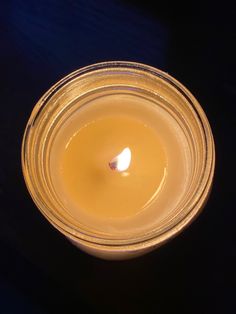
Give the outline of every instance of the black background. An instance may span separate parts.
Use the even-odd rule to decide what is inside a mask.
[[[176,2],[153,2],[148,1],[90,0],[66,1],[14,1],[0,1],[0,125],[1,147],[0,188],[1,211],[0,244],[0,313],[198,313],[234,313],[236,253],[235,246],[235,157],[236,94],[235,79],[235,9],[227,2],[190,2],[183,6]],[[75,248],[44,219],[31,200],[23,181],[20,160],[21,141],[25,125],[35,103],[50,86],[65,75],[78,68],[89,64],[108,60],[128,60],[146,63],[168,72],[188,87],[201,103],[210,121],[215,138],[217,159],[215,179],[212,193],[206,208],[197,220],[182,234],[160,249],[138,259],[119,262],[108,262],[91,257]]]

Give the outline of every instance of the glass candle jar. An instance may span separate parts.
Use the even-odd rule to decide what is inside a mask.
[[[22,168],[27,187],[35,203],[44,216],[73,243],[83,250],[95,256],[107,259],[122,259],[134,257],[155,249],[182,231],[199,214],[206,202],[211,188],[214,173],[215,157],[214,143],[210,127],[202,108],[192,94],[180,83],[168,74],[147,65],[129,62],[104,62],[82,68],[70,74],[50,88],[35,106],[27,124],[22,145]]]

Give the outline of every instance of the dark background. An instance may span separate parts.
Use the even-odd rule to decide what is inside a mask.
[[[39,1],[13,1],[0,1],[0,126],[1,148],[0,187],[0,313],[178,313],[236,313],[234,299],[236,295],[235,284],[236,251],[235,246],[236,215],[235,200],[235,127],[236,123],[235,50],[234,44],[236,38],[235,25],[236,13],[233,6],[225,1],[218,3],[192,1],[187,5],[181,7],[179,2],[122,1],[117,0]],[[108,262],[91,257],[75,248],[44,219],[33,203],[25,187],[21,171],[20,154],[23,131],[33,106],[42,94],[55,82],[70,72],[88,64],[108,60],[128,60],[146,63],[168,72],[188,87],[201,103],[211,123],[216,144],[217,161],[215,179],[212,193],[206,208],[197,220],[182,234],[160,249],[138,259],[119,262]]]

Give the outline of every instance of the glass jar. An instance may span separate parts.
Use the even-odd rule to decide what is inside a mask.
[[[124,259],[141,255],[158,247],[178,234],[196,218],[204,206],[209,195],[213,178],[215,162],[215,153],[213,137],[209,123],[200,105],[191,93],[178,81],[166,73],[152,67],[143,64],[128,62],[113,61],[96,64],[82,68],[68,75],[49,89],[38,102],[34,108],[27,124],[22,145],[22,168],[27,187],[35,203],[44,216],[61,232],[76,245],[83,250],[95,256],[107,259]],[[160,106],[175,119],[185,135],[190,155],[189,175],[188,186],[184,195],[172,211],[166,218],[149,230],[133,234],[125,233],[119,237],[111,233],[103,232],[91,228],[67,215],[64,206],[55,190],[52,181],[49,162],[51,149],[55,135],[65,121],[69,119],[78,108],[85,105],[88,99],[95,99],[100,95],[110,91],[122,91],[148,98],[156,106]]]

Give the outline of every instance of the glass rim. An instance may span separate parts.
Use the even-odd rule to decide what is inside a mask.
[[[159,245],[176,235],[192,222],[192,221],[201,211],[206,201],[210,191],[213,179],[215,164],[215,152],[213,136],[211,130],[208,120],[202,108],[193,95],[189,92],[187,88],[174,78],[168,74],[158,69],[141,63],[125,61],[108,61],[94,64],[84,67],[73,72],[63,78],[51,87],[41,98],[36,104],[33,110],[26,126],[22,144],[22,149],[21,154],[23,175],[28,189],[35,203],[44,216],[58,229],[71,240],[80,242],[89,245],[97,246],[109,249],[120,250],[126,249],[135,250],[141,247],[149,247],[155,245]],[[85,234],[80,230],[75,229],[56,217],[51,211],[46,211],[37,199],[37,192],[32,182],[27,159],[27,147],[32,125],[42,108],[46,107],[49,100],[59,90],[68,83],[77,78],[85,74],[95,72],[99,70],[111,71],[116,69],[127,69],[130,71],[138,70],[144,72],[149,75],[157,77],[171,85],[187,100],[188,104],[195,112],[205,138],[205,152],[204,169],[198,190],[192,202],[190,211],[179,220],[167,229],[156,234],[154,229],[147,238],[147,234],[140,238],[133,238],[127,240],[111,239],[96,237],[96,234],[92,235]]]

